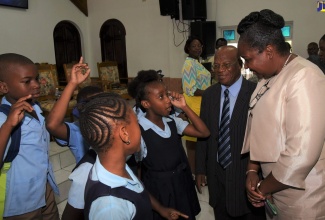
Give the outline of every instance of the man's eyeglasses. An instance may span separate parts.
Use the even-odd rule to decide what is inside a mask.
[[[224,69],[229,70],[233,65],[237,63],[237,61],[236,61],[232,63],[226,63],[219,65],[221,64],[214,64],[214,69],[217,70]]]
[[[250,111],[254,108],[258,101],[266,92],[267,91],[271,88],[269,87],[268,86],[270,79],[260,88],[260,89],[254,98],[254,100],[253,98],[249,104],[249,111]]]

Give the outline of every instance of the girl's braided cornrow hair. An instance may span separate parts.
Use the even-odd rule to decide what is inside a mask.
[[[118,123],[129,123],[128,106],[125,100],[118,95],[113,93],[100,93],[100,94],[93,96],[89,102],[85,104],[84,108],[81,111],[79,122],[81,132],[84,138],[97,153],[101,152],[105,152],[112,144],[113,140],[113,133],[115,128]]]

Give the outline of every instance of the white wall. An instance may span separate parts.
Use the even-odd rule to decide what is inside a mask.
[[[82,33],[87,33],[86,18],[69,0],[29,0],[29,9],[20,9],[2,6],[0,6],[0,53],[7,53],[9,52],[18,53],[26,56],[35,62],[44,62],[55,63],[55,56],[53,38],[53,31],[56,24],[63,20],[68,20],[73,22]],[[82,42],[88,41],[87,36],[82,35],[81,38]],[[83,44],[83,51],[87,51],[84,46]]]
[[[325,34],[325,13],[317,12],[317,1],[309,0],[244,0],[246,1],[238,0],[233,0],[229,1],[225,0],[217,0],[216,20],[217,26],[226,26],[237,25],[240,21],[240,20],[253,11],[259,11],[263,9],[270,9],[283,16],[285,21],[293,21],[294,30],[293,37],[293,44],[292,46],[293,52],[299,54],[300,56],[307,57],[307,43],[314,41],[318,43],[320,38]]]
[[[135,76],[138,71],[145,69],[162,69],[165,75],[168,76],[180,77],[181,68],[185,58],[183,50],[183,43],[180,47],[175,47],[173,42],[172,21],[168,16],[160,16],[159,0],[130,0],[126,1],[114,0],[109,1],[105,0],[94,0],[91,4],[88,0],[89,18],[89,27],[90,39],[92,59],[96,62],[101,61],[99,32],[102,24],[107,20],[113,18],[122,22],[126,30],[126,41],[128,70],[129,76]],[[181,42],[183,36],[176,31],[176,42]]]
[[[101,26],[106,20],[114,18],[120,20],[126,28],[126,38],[128,69],[129,76],[135,76],[138,71],[144,69],[163,69],[165,76],[181,77],[180,72],[186,55],[183,50],[184,42],[178,47],[174,46],[173,24],[170,17],[160,15],[159,0],[88,0],[88,6],[89,16],[87,17],[83,14],[68,0],[29,0],[29,9],[26,10],[0,6],[0,53],[13,52],[22,54],[30,58],[35,62],[44,62],[55,63],[55,59],[53,39],[53,30],[56,24],[64,19],[75,23],[81,34],[83,55],[92,69],[92,76],[97,76],[97,70],[96,65],[101,59],[99,32]],[[217,27],[224,26],[237,25],[242,18],[253,11],[269,8],[284,16],[285,20],[294,22],[293,45],[293,51],[305,57],[307,56],[306,49],[309,42],[314,41],[318,42],[319,38],[325,33],[324,26],[325,13],[317,13],[316,8],[316,1],[304,0],[244,0],[207,0],[207,6],[208,20],[216,20]],[[182,42],[183,36],[174,29],[176,44]],[[216,37],[221,37],[219,32]]]

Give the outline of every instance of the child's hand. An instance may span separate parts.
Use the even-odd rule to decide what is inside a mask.
[[[75,83],[79,85],[80,84],[84,81],[86,80],[90,73],[90,68],[89,70],[88,65],[83,63],[83,57],[81,57],[79,63],[75,64],[72,68],[71,72],[70,81],[71,83]]]
[[[34,110],[32,106],[27,100],[32,98],[32,95],[28,95],[19,99],[16,103],[12,105],[8,116],[6,122],[9,126],[14,127],[24,118],[24,115],[25,111],[30,112],[31,112]]]
[[[181,94],[174,91],[168,91],[167,94],[170,100],[171,100],[171,104],[178,108],[182,109],[182,108],[186,106],[186,102],[184,96]]]
[[[170,208],[164,208],[160,214],[160,215],[166,219],[171,220],[178,219],[180,216],[186,219],[188,219],[188,216],[174,209]]]

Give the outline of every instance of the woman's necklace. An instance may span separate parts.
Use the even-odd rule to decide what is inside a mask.
[[[274,79],[272,82],[272,84],[274,83],[277,78],[278,73],[277,75],[274,75],[266,81],[262,87],[259,90],[254,98],[250,101],[249,105],[249,109],[250,111],[254,108],[258,101],[270,88],[270,86],[268,85],[271,80]],[[281,70],[279,71],[281,72],[283,68],[287,65],[292,54],[293,53],[290,53],[283,66]],[[250,112],[250,116],[252,115]]]
[[[290,58],[292,54],[293,53],[290,53],[283,66],[281,70],[287,65]]]

